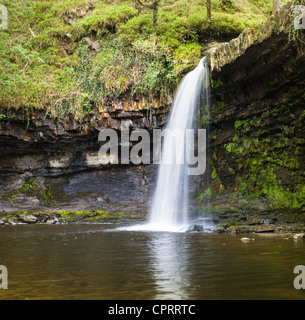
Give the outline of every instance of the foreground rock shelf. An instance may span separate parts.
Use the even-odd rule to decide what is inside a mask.
[[[55,210],[53,211],[22,211],[6,213],[0,212],[0,225],[8,225],[31,224],[45,224],[49,225],[54,224],[81,223],[130,223],[134,221],[140,222],[143,218],[143,215],[138,213],[132,212],[109,212],[101,210],[81,210],[77,211],[59,210]]]

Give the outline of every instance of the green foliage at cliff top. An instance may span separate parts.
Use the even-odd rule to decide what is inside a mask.
[[[134,0],[64,0],[45,1],[41,0],[4,0],[0,2],[8,8],[8,30],[0,30],[0,111],[0,120],[14,116],[15,112],[21,112],[26,116],[34,109],[41,109],[54,116],[69,115],[80,117],[100,105],[101,101],[126,96],[166,97],[167,93],[173,90],[183,74],[194,67],[200,59],[202,48],[213,40],[229,39],[238,35],[244,28],[254,26],[266,19],[271,14],[272,0],[240,0],[236,1],[222,0],[212,0],[212,20],[208,22],[205,4],[205,0],[160,0],[158,15],[158,25],[154,29],[151,9],[142,7]]]

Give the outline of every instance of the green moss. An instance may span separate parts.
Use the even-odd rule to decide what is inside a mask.
[[[79,26],[76,26],[76,28],[80,27],[84,29],[89,32],[94,31],[100,34],[107,33],[110,31],[115,31],[119,24],[126,22],[130,19],[134,17],[138,14],[138,10],[135,8],[127,4],[114,4],[110,6],[103,2],[99,2],[93,11],[78,22]]]
[[[235,136],[225,147],[226,152],[232,157],[236,164],[238,178],[238,189],[237,194],[257,199],[267,199],[271,209],[287,208],[288,209],[302,209],[305,205],[305,194],[304,179],[300,176],[296,176],[303,160],[300,145],[304,144],[304,139],[295,133],[302,128],[301,122],[297,122],[292,126],[283,125],[278,127],[271,134],[267,129],[271,118],[274,123],[278,122],[277,118],[285,116],[289,117],[295,107],[300,102],[296,101],[294,103],[283,105],[276,108],[273,107],[259,115],[246,119],[235,121]]]
[[[232,225],[229,227],[230,231],[234,231],[239,230],[239,226],[237,225],[232,226]]]
[[[217,89],[217,88],[221,88],[223,85],[223,83],[218,79],[214,79],[212,76],[210,80],[211,84],[210,83],[211,87],[211,91],[212,89],[213,91]]]
[[[21,186],[8,193],[4,196],[1,198],[5,201],[12,203],[14,202],[14,197],[19,196],[27,196],[36,197],[42,202],[47,205],[51,205],[50,206],[54,204],[54,192],[53,187],[50,183],[46,183],[42,187],[38,182],[37,184],[36,178],[31,178],[31,179],[27,181]]]
[[[218,175],[215,167],[213,165],[213,168],[211,176],[213,180],[219,184],[221,183],[221,181]]]
[[[4,0],[1,3],[9,9],[9,29],[0,31],[0,109],[1,119],[10,120],[16,113],[23,114],[25,119],[29,119],[32,111],[42,110],[54,117],[70,116],[81,120],[90,110],[96,110],[103,100],[123,95],[152,96],[157,97],[175,89],[177,82],[200,59],[200,47],[209,40],[237,36],[244,28],[253,26],[266,19],[270,12],[272,1],[255,1],[243,0],[236,2],[212,0],[212,22],[207,21],[205,3],[201,0],[193,0],[187,8],[185,0],[160,2],[157,29],[153,28],[153,15],[150,9],[140,8],[132,0],[104,1],[67,0],[63,1],[34,1]],[[101,49],[87,54],[79,46],[79,41],[87,36],[100,44]],[[111,39],[116,39],[116,48]],[[87,62],[86,69],[80,66]]]
[[[173,60],[174,62],[174,73],[178,75],[185,73],[191,69],[193,69],[198,63],[201,57],[201,46],[197,43],[189,43],[185,44],[181,44],[175,51]]]
[[[197,197],[197,200],[202,201],[203,199],[210,198],[213,194],[213,190],[210,188],[207,189]]]
[[[102,210],[60,210],[58,211],[24,211],[4,212],[0,212],[0,219],[8,223],[14,222],[15,223],[23,223],[28,215],[34,215],[37,219],[34,223],[45,223],[49,220],[52,221],[55,217],[59,223],[100,222],[98,223],[109,222],[126,222],[130,220],[143,218],[142,213],[138,214],[134,212],[109,212]]]
[[[126,24],[121,24],[118,32],[121,39],[126,41],[130,43],[132,43],[140,38],[145,39],[149,37],[152,32],[153,27],[152,18],[152,14],[146,13],[132,18],[125,23]]]
[[[64,222],[78,222],[76,221],[83,222],[127,222],[134,219],[143,219],[143,214],[134,212],[111,212],[99,209],[94,210],[60,210],[55,212],[60,213],[60,220]]]

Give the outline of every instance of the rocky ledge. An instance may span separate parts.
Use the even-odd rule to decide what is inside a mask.
[[[56,224],[79,223],[131,223],[135,221],[139,222],[143,220],[143,214],[138,213],[134,212],[109,212],[102,210],[80,210],[76,211],[54,210],[52,211],[25,211],[0,212],[0,225],[8,225],[31,224]]]

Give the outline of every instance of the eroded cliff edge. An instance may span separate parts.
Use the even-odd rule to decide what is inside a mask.
[[[205,176],[196,178],[192,189],[197,209],[217,213],[221,221],[231,220],[227,227],[237,226],[243,221],[256,220],[255,224],[261,227],[282,219],[286,222],[304,222],[303,210],[305,205],[304,168],[304,73],[304,49],[303,42],[304,30],[294,30],[292,12],[298,1],[283,6],[266,22],[252,29],[247,29],[236,39],[205,52],[210,62],[212,87],[208,171],[210,177]],[[0,161],[1,187],[1,210],[6,211],[28,211],[93,210],[147,212],[156,174],[156,166],[116,166],[104,167],[99,164],[97,154],[100,145],[97,138],[100,129],[111,128],[120,131],[122,120],[129,122],[131,128],[144,128],[149,130],[163,126],[171,103],[171,94],[167,100],[145,99],[107,102],[97,111],[89,114],[81,121],[67,119],[54,119],[46,117],[44,113],[36,113],[26,120],[20,114],[10,121],[0,121],[1,157]]]
[[[304,39],[305,29],[295,27],[297,13],[294,8],[304,2],[289,2],[280,8],[269,20],[254,28],[245,30],[239,37],[207,52],[210,62],[212,74],[212,99],[210,143],[211,147],[210,161],[214,175],[212,186],[215,206],[220,203],[236,206],[236,224],[257,212],[261,214],[260,222],[273,223],[274,221],[299,222],[304,223],[305,188],[304,183],[305,138],[304,134],[305,62]]]

